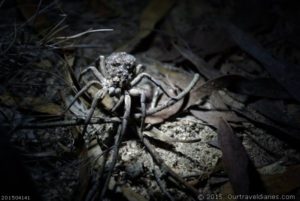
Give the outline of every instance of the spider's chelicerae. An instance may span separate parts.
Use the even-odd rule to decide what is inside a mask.
[[[87,117],[85,118],[85,122],[82,133],[84,135],[86,134],[87,128],[90,121],[98,104],[106,95],[117,98],[118,101],[112,110],[124,103],[124,113],[116,135],[112,156],[112,161],[108,172],[102,184],[102,190],[100,196],[102,199],[107,189],[109,180],[117,160],[118,151],[121,140],[126,130],[129,117],[139,119],[141,123],[140,128],[139,136],[142,141],[142,131],[145,117],[160,111],[172,105],[189,93],[199,79],[199,75],[196,74],[186,89],[182,90],[178,95],[174,96],[170,95],[160,82],[147,73],[141,73],[141,64],[137,65],[135,57],[124,52],[116,52],[107,57],[101,56],[99,58],[99,69],[91,65],[81,72],[79,80],[86,72],[91,72],[95,78],[95,80],[90,81],[77,93],[67,109],[69,109],[81,95],[87,91],[92,85],[98,85],[99,89],[94,96]],[[135,86],[140,82],[145,78],[151,82],[170,98],[164,103],[147,110],[145,102],[146,97],[144,91]],[[131,114],[131,101],[133,96],[139,96],[140,100],[141,112],[137,114]]]

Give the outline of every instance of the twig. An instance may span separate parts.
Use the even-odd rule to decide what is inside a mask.
[[[54,27],[50,29],[48,33],[42,38],[40,42],[43,43],[49,38],[51,38],[51,36],[53,36],[58,32],[67,27],[65,26],[58,28],[58,27],[65,21],[66,17],[65,15]],[[56,30],[57,27],[58,29]],[[49,42],[48,40],[47,42]]]
[[[94,29],[89,29],[89,30],[76,34],[71,36],[67,36],[57,37],[55,39],[61,40],[57,42],[52,44],[54,46],[65,42],[71,39],[74,39],[80,37],[89,33],[99,32],[106,31],[113,31],[113,29],[100,29],[92,30]]]
[[[49,43],[55,39],[53,36],[65,29],[69,27],[69,25],[65,25],[61,27],[60,26],[57,30],[53,30],[53,32],[48,34],[48,35],[41,40],[43,44],[44,43]],[[48,40],[46,42],[46,39],[50,39]],[[51,38],[52,37],[54,38]]]
[[[53,122],[37,123],[29,123],[17,125],[17,128],[20,129],[30,129],[35,128],[39,129],[44,128],[63,127],[73,126],[80,125],[84,125],[85,123],[85,119],[77,119],[73,120],[57,121]],[[117,118],[103,118],[91,119],[89,123],[90,124],[95,124],[114,123],[121,123],[121,121],[120,119],[116,117]],[[2,126],[9,127],[12,125],[10,124],[5,124]]]
[[[38,14],[42,14],[44,12],[52,6],[56,4],[57,2],[58,1],[54,1],[52,2],[47,5],[42,9],[41,8],[38,12]],[[36,18],[37,14],[36,13],[33,15],[28,19],[27,20],[27,21],[22,24],[21,24],[19,28],[23,28],[25,26],[30,22]]]
[[[55,39],[63,40],[70,39],[74,39],[80,37],[89,33],[99,32],[106,31],[113,31],[113,29],[96,29],[94,30],[90,29],[88,30],[83,32],[70,36],[55,37],[57,38]]]
[[[15,42],[17,35],[17,31],[16,22],[14,25],[14,33],[12,41],[10,43],[6,49],[2,52],[1,51],[1,55],[3,55],[7,52],[8,52]]]
[[[65,49],[80,48],[100,48],[104,46],[98,45],[91,45],[87,44],[71,45],[60,46],[56,46],[52,44],[51,45],[47,45],[45,46],[53,49]]]
[[[37,6],[37,11],[36,12],[33,16],[33,21],[32,19],[33,23],[33,25],[36,21],[36,19],[39,14],[39,11],[41,7],[42,3],[43,0],[39,0],[39,2]]]

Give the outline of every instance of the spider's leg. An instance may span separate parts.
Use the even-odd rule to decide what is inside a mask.
[[[102,83],[106,82],[105,81],[105,80],[104,76],[100,73],[102,72],[99,72],[97,68],[93,66],[90,66],[86,68],[86,69],[81,72],[78,80],[80,81],[84,74],[85,74],[89,71],[92,71],[93,74],[98,80],[99,81]]]
[[[141,106],[142,116],[141,121],[141,125],[140,129],[142,133],[143,132],[144,126],[146,115],[146,105],[145,100],[146,102],[146,96],[144,92],[142,91],[141,90],[140,99]]]
[[[138,84],[143,78],[147,78],[149,80],[163,91],[168,97],[176,100],[176,96],[173,96],[170,94],[168,92],[160,81],[156,79],[150,75],[146,73],[142,73],[138,75],[130,82],[131,86],[134,86]]]
[[[107,93],[107,91],[105,90],[101,90],[97,92],[94,99],[93,99],[91,107],[87,117],[85,120],[85,123],[82,133],[83,137],[87,129],[89,123],[96,108],[97,104],[100,101],[98,100],[102,100]]]
[[[76,94],[74,98],[65,111],[65,112],[68,111],[78,98],[87,90],[93,85],[98,84],[96,85],[102,86],[102,84],[98,81],[97,81],[93,80],[95,81],[90,81]]]
[[[156,107],[156,106],[158,102],[159,97],[163,94],[162,93],[160,89],[158,88],[156,88],[154,92],[153,98],[152,98],[150,106],[151,109]]]
[[[115,104],[111,110],[111,112],[115,112],[117,108],[121,105],[124,100],[124,95],[122,95],[119,99],[117,103]]]
[[[143,69],[143,65],[142,64],[138,64],[136,67],[136,72],[135,70],[136,75],[140,74]]]
[[[129,94],[127,93],[126,92],[124,100],[125,104],[125,110],[122,121],[122,125],[119,126],[117,135],[115,141],[112,158],[112,162],[111,163],[105,180],[103,186],[100,196],[100,199],[98,200],[103,200],[105,194],[108,187],[109,182],[114,168],[116,164],[118,155],[119,147],[127,127],[128,119],[130,114],[131,108],[131,98]]]
[[[166,173],[185,188],[197,201],[198,191],[194,187],[190,185],[181,177],[172,170],[164,161],[159,155],[146,137],[145,139],[141,132],[138,131],[138,136],[152,157],[155,162],[161,169],[163,171]]]
[[[129,91],[129,93],[130,95],[135,96],[140,96],[140,102],[142,115],[141,118],[141,124],[140,129],[142,133],[144,126],[144,122],[146,115],[146,105],[145,100],[146,102],[146,97],[145,93],[142,89],[134,88]]]
[[[152,167],[152,171],[158,185],[161,191],[165,194],[169,201],[175,201],[175,200],[172,195],[168,192],[165,186],[165,184],[161,179],[161,178],[163,175],[160,171],[156,169],[154,165],[153,159],[153,157],[151,161]]]
[[[171,106],[177,102],[178,101],[185,97],[192,89],[195,86],[199,79],[199,74],[195,74],[192,81],[190,83],[185,89],[174,98],[170,99],[163,104],[156,107],[148,110],[146,113],[146,115],[151,115],[160,111],[166,108]]]
[[[103,75],[107,75],[107,72],[105,66],[105,57],[102,55],[100,55],[99,58],[100,62],[99,60],[100,70],[100,71]]]

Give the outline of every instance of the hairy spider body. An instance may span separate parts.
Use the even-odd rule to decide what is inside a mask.
[[[124,53],[126,52],[122,52],[120,53],[114,53],[107,57],[105,61],[105,68],[107,75],[108,87],[113,88],[115,88],[117,91],[124,90],[129,87],[130,87],[130,83],[135,76],[136,72],[136,64],[135,66],[136,61],[135,57],[129,54]]]
[[[89,71],[95,76],[96,80],[89,81],[75,96],[73,100],[68,107],[67,110],[75,103],[78,98],[92,86],[95,85],[99,86],[99,90],[94,94],[90,108],[86,117],[84,126],[82,132],[84,138],[89,139],[89,135],[87,132],[87,128],[96,108],[98,104],[107,94],[111,97],[116,97],[118,101],[112,110],[114,110],[124,102],[124,112],[121,118],[121,123],[118,127],[114,145],[112,149],[112,161],[110,164],[109,170],[104,179],[103,171],[100,177],[102,182],[102,190],[100,196],[100,200],[102,200],[105,194],[113,170],[116,164],[117,160],[119,146],[127,127],[128,120],[131,115],[132,101],[132,96],[136,96],[140,97],[141,112],[131,116],[134,118],[139,118],[141,123],[139,132],[142,134],[144,122],[146,115],[151,115],[168,107],[184,97],[193,87],[199,79],[199,75],[196,73],[189,86],[176,96],[170,95],[160,82],[147,73],[140,73],[141,64],[137,65],[135,57],[124,52],[116,52],[107,57],[101,56],[99,58],[99,69],[91,65],[81,72],[79,79]],[[150,109],[147,112],[145,101],[146,97],[144,91],[135,86],[144,78],[149,80],[165,94],[170,98],[166,103]],[[106,166],[106,161],[104,159],[102,167]],[[149,147],[144,143],[143,139],[139,136],[141,140],[148,149]],[[95,195],[89,195],[86,197],[95,197]]]

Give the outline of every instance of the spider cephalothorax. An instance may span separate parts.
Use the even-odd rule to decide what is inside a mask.
[[[108,57],[105,60],[105,69],[107,73],[107,77],[106,77],[109,87],[124,89],[128,88],[131,81],[134,77],[136,73],[135,71],[136,69],[136,61],[135,57],[131,55],[124,52],[118,52],[112,54]]]

